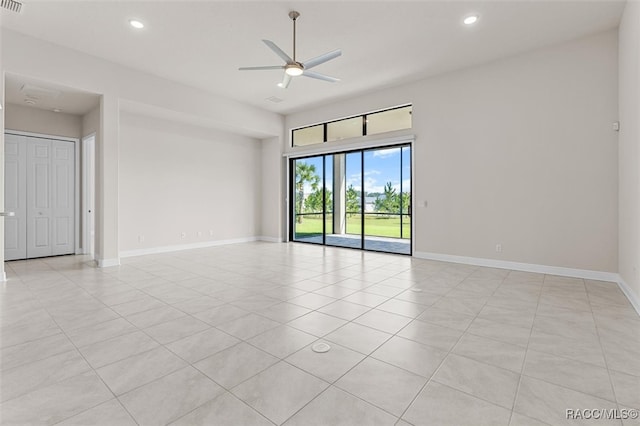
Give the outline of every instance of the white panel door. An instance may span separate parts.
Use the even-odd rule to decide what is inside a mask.
[[[26,244],[27,213],[26,204],[26,163],[27,137],[8,134],[5,137],[5,211],[16,213],[12,218],[8,216],[4,218],[5,230],[5,260],[25,259],[27,257]]]
[[[52,145],[50,140],[35,138],[29,138],[27,144],[27,258],[52,256],[52,217],[51,174]]]
[[[75,160],[74,142],[58,141],[53,140],[51,144],[52,159],[51,163],[52,179],[51,185],[52,193],[52,216],[51,220],[52,226],[52,255],[70,254],[75,252],[75,243],[74,239],[75,229],[75,170],[74,166]]]
[[[35,137],[5,134],[5,210],[15,212],[15,217],[5,217],[5,260],[11,260],[69,254],[75,253],[75,143]]]

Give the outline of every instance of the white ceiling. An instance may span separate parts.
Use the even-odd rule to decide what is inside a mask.
[[[625,2],[611,1],[417,1],[215,1],[25,1],[21,15],[2,11],[2,26],[17,31],[210,92],[280,113],[287,113],[330,101],[476,64],[617,27]],[[275,86],[282,78],[282,71],[237,71],[239,66],[280,65],[282,61],[259,40],[270,39],[291,55],[291,21],[287,15],[293,8],[301,13],[298,23],[298,59],[307,59],[337,48],[342,48],[343,56],[313,70],[343,79],[334,84],[302,77],[295,78],[288,90]],[[462,18],[472,13],[481,15],[479,22],[470,28],[462,24]],[[142,31],[133,30],[127,22],[137,17],[147,25]],[[274,96],[284,100],[277,104],[265,99]]]
[[[100,99],[99,95],[81,91],[71,88],[50,83],[27,77],[10,74],[6,74],[5,79],[5,103],[10,104],[14,104],[46,110],[78,115],[83,115],[92,110],[99,105]]]

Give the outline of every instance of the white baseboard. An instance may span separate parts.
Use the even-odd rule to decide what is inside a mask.
[[[212,247],[224,245],[253,242],[260,240],[260,237],[247,237],[243,238],[224,240],[209,241],[177,245],[165,246],[140,249],[123,251],[119,253],[121,258],[125,258],[145,255],[166,253],[178,251]]]
[[[120,264],[120,259],[118,258],[114,258],[110,259],[96,259],[97,266],[100,268],[112,267],[121,265]]]
[[[414,252],[414,257],[424,259],[478,266],[488,267],[538,273],[602,281],[615,282],[627,298],[639,316],[640,314],[640,301],[637,296],[624,281],[618,273],[588,270],[516,262],[490,259],[459,256],[424,252]]]
[[[282,238],[275,237],[261,236],[256,238],[260,241],[275,243],[280,243],[282,242]]]
[[[619,274],[612,272],[606,272],[544,265],[542,265],[490,259],[441,254],[424,252],[414,252],[414,257],[424,259],[455,263],[459,263],[479,266],[513,270],[546,274],[604,281],[619,282]]]
[[[637,296],[620,276],[617,281],[618,285],[629,301],[640,317],[640,300]]]

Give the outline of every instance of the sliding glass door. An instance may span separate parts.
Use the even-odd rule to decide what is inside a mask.
[[[293,160],[293,202],[292,228],[294,241],[298,241],[317,244],[324,244],[326,204],[325,200],[324,155],[302,159]]]
[[[292,211],[290,228],[293,241],[411,255],[411,145],[396,146],[329,154],[291,160]]]
[[[410,254],[411,226],[411,175],[410,146],[367,150],[363,153],[364,161],[363,169],[365,177],[363,181],[364,191],[367,195],[364,214],[364,248],[370,250]]]

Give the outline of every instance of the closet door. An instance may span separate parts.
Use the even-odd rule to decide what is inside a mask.
[[[51,174],[52,145],[51,140],[35,138],[29,138],[27,144],[27,258],[50,256],[53,254],[52,247],[52,217]]]
[[[27,137],[5,134],[5,211],[14,212],[15,216],[4,218],[5,230],[5,260],[25,259],[27,257],[26,242],[27,217],[26,200],[26,163]]]
[[[5,134],[5,210],[15,212],[15,217],[5,217],[5,260],[11,260],[69,254],[75,253],[75,144],[72,142],[33,137]]]
[[[52,255],[71,254],[75,252],[75,243],[74,239],[75,231],[75,217],[74,213],[75,207],[75,146],[73,142],[57,141],[51,141],[52,153],[52,160],[51,164],[52,172],[52,180],[51,184],[52,192]]]

